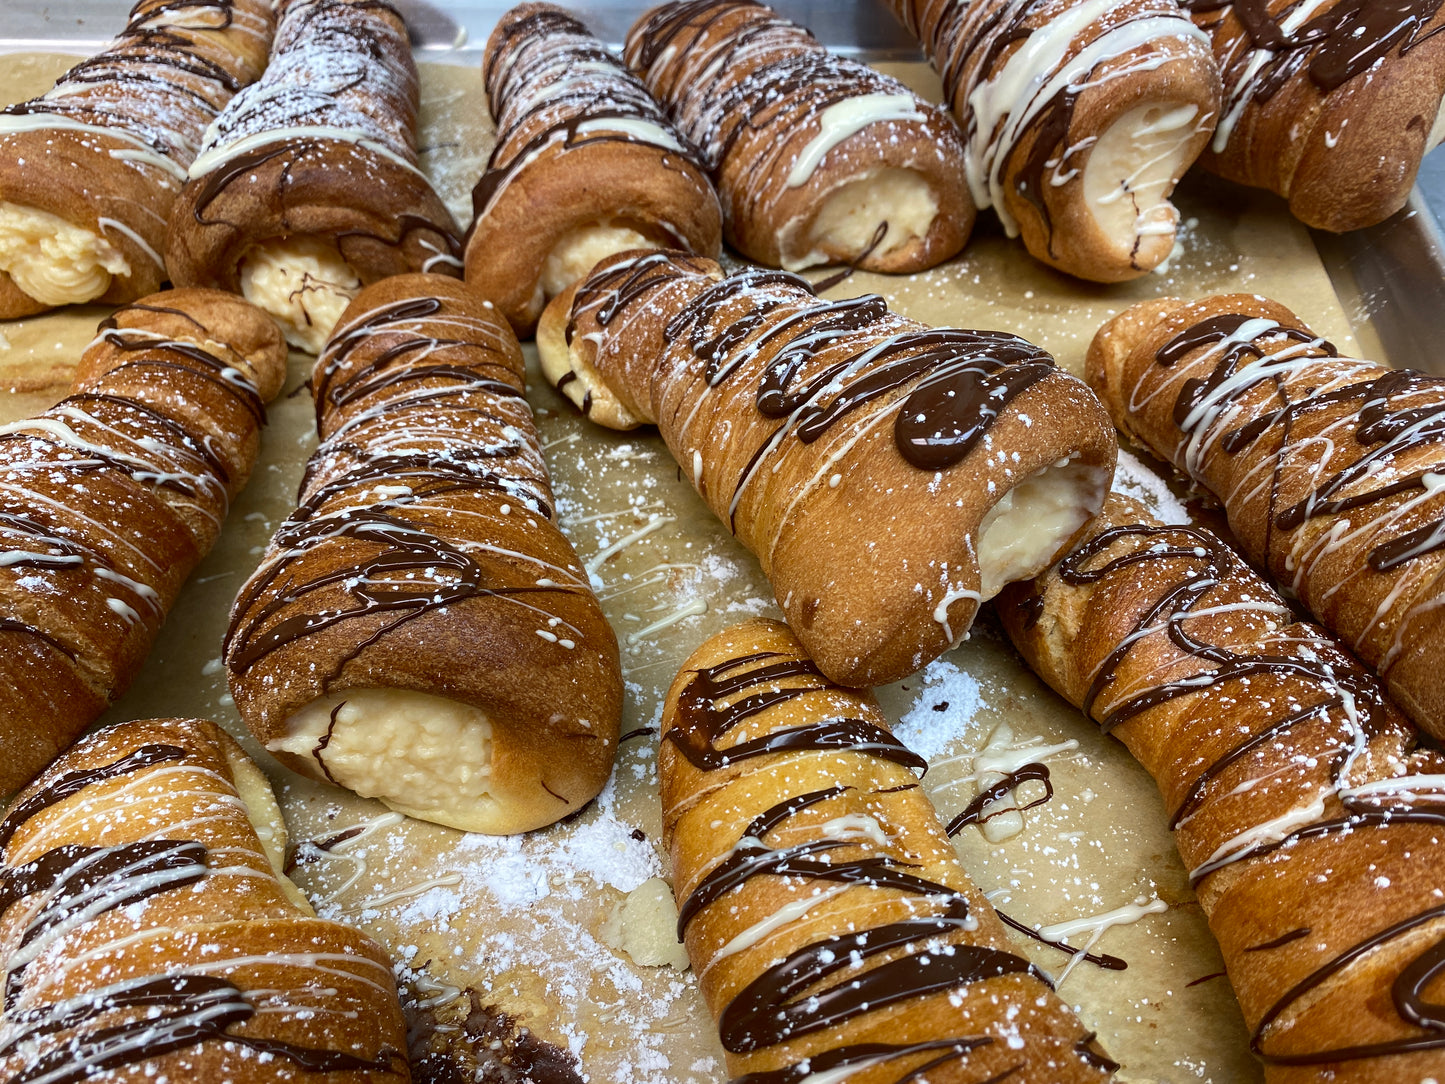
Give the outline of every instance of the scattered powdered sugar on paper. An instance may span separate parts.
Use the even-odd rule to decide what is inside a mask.
[[[914,680],[922,679],[923,687],[917,694],[915,706],[905,713],[894,728],[894,733],[907,747],[930,761],[942,755],[954,741],[968,729],[976,713],[983,705],[979,684],[976,678],[945,657],[940,657],[923,669]]]
[[[1170,524],[1187,524],[1193,521],[1182,501],[1173,493],[1165,479],[1153,468],[1127,450],[1120,448],[1113,486],[1114,491],[1141,501],[1154,515]]]

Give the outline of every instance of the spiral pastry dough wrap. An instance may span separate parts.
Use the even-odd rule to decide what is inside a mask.
[[[1423,156],[1445,138],[1445,35],[1445,13],[1439,0],[1400,0],[1390,3],[1368,3],[1363,0],[1315,0],[1298,4],[1283,0],[1183,0],[1199,26],[1209,32],[1224,79],[1225,97],[1220,123],[1200,164],[1226,178],[1272,191],[1288,199],[1291,212],[1308,225],[1339,232],[1376,224],[1405,206]]]
[[[963,177],[963,144],[946,112],[868,66],[830,54],[807,31],[752,0],[691,0],[661,5],[643,16],[628,33],[625,56],[711,171],[722,202],[724,238],[752,261],[793,270],[826,263],[850,263],[869,271],[912,272],[932,267],[957,253],[969,237],[975,214]]]
[[[1438,737],[1445,736],[1445,478],[1445,379],[1344,357],[1278,303],[1253,295],[1223,295],[1191,303],[1166,300],[1138,304],[1103,326],[1086,359],[1089,379],[1121,429],[1219,496],[1242,549],[1381,675],[1391,695],[1418,726]]]
[[[1168,200],[1178,180],[1204,148],[1219,116],[1220,79],[1205,36],[1173,0],[889,0],[889,7],[921,41],[943,79],[944,94],[964,130],[968,182],[977,206],[993,207],[1009,236],[1021,236],[1029,253],[1051,267],[1093,281],[1114,282],[1132,279],[1159,266],[1173,251],[1179,214]]]
[[[249,479],[265,408],[285,379],[286,349],[279,332],[265,315],[235,296],[206,290],[176,290],[146,297],[106,319],[81,361],[70,396],[38,417],[0,427],[0,739],[0,794],[11,794],[72,741],[133,681],[188,574],[211,549],[232,499]]]
[[[585,275],[599,259],[618,251],[647,247],[679,248],[715,258],[721,246],[721,210],[709,180],[692,149],[687,148],[640,81],[573,17],[552,4],[526,3],[509,11],[488,38],[482,70],[499,136],[486,170],[473,192],[475,218],[467,244],[466,278],[486,297],[494,301],[519,335],[530,336],[546,301]]]
[[[718,1025],[733,1079],[763,1084],[844,1078],[869,1084],[922,1078],[935,1083],[998,1080],[1054,1084],[1107,1080],[1117,1066],[1102,1054],[1041,972],[1012,951],[1004,925],[961,868],[935,811],[917,784],[927,764],[893,737],[872,694],[828,683],[784,624],[755,619],[711,638],[686,662],[666,697],[659,764],[664,830],[680,906],[679,927],[701,989]]]
[[[6,976],[0,1028],[0,1073],[13,1084],[155,1080],[234,1081],[238,1084],[323,1079],[328,1082],[406,1082],[405,1029],[388,958],[368,936],[318,917],[281,872],[287,833],[268,781],[227,734],[208,720],[166,719],[120,724],[101,730],[64,755],[18,797],[0,824],[0,952]]]
[[[1445,822],[1445,763],[1438,753],[1412,752],[1416,734],[1373,677],[1320,626],[1296,621],[1285,602],[1218,537],[1203,529],[1164,525],[1128,498],[1113,497],[1083,543],[1032,585],[1011,585],[998,601],[1005,627],[1030,665],[1054,688],[1125,743],[1159,783],[1182,856],[1194,879],[1270,1084],[1394,1082],[1429,1078],[1445,1072],[1445,1029],[1438,1014],[1445,960],[1445,924],[1438,839]]]
[[[337,783],[413,816],[473,831],[506,834],[543,826],[581,808],[607,781],[618,736],[622,688],[617,643],[571,547],[553,522],[553,500],[524,388],[524,364],[516,339],[494,307],[461,282],[433,275],[399,276],[365,289],[346,311],[311,378],[322,442],[307,467],[299,507],[279,529],[261,563],[236,600],[226,646],[231,689],[242,717],[272,753],[302,773]]]
[[[209,286],[240,292],[278,319],[292,345],[317,354],[337,317],[362,286],[391,275],[420,270],[456,272],[461,266],[455,221],[417,165],[415,147],[419,84],[404,21],[385,0],[286,0],[266,75],[233,100],[212,126],[176,206],[166,238],[166,265],[175,284]]]
[[[876,294],[837,303],[819,300],[804,281],[786,272],[750,270],[725,278],[716,263],[680,254],[632,253],[612,257],[548,307],[537,338],[544,371],[603,425],[654,424],[708,506],[758,559],[790,624],[825,674],[846,685],[863,686],[895,681],[923,666],[965,636],[979,604],[1009,580],[1035,575],[1063,549],[1104,502],[1118,449],[1106,415],[1080,381],[1057,369],[1045,351],[1011,334],[930,328],[891,312]]]
[[[107,50],[72,67],[46,95],[0,109],[0,320],[24,316],[61,305],[94,301],[120,305],[159,289],[166,276],[163,259],[166,223],[207,126],[237,90],[257,78],[265,65],[275,20],[268,0],[142,0],[132,9],[127,27]]]

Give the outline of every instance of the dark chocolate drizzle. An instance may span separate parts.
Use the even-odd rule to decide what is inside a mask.
[[[230,65],[215,57],[231,58],[212,36],[232,29],[235,9],[232,0],[188,0],[184,3],[137,4],[126,27],[104,52],[76,64],[56,82],[56,92],[4,107],[0,113],[12,115],[51,115],[105,128],[139,139],[154,151],[182,166],[188,165],[206,126],[249,76],[237,58]],[[194,8],[215,12],[214,22],[201,26],[170,24],[163,20],[173,12],[191,12]],[[237,34],[254,32],[243,27]]]
[[[1009,974],[1029,974],[1048,985],[1048,978],[1021,957],[995,948],[959,943],[952,939],[976,924],[965,898],[955,890],[917,875],[910,863],[884,853],[844,859],[837,852],[857,846],[854,840],[824,836],[777,849],[765,840],[794,816],[849,794],[851,787],[838,784],[786,798],[762,812],[743,830],[739,843],[710,870],[679,908],[678,938],[701,912],[758,876],[777,876],[904,892],[932,902],[938,910],[873,928],[832,935],[795,950],[750,980],[720,1014],[719,1029],[724,1048],[733,1053],[752,1052],[841,1025],[870,1011]],[[690,673],[677,700],[673,724],[665,735],[701,771],[725,767],[742,758],[798,749],[852,749],[922,770],[927,766],[879,727],[856,719],[832,719],[784,729],[719,748],[730,731],[763,712],[793,699],[835,689],[807,659],[761,651]],[[738,1078],[758,1084],[787,1084],[832,1067],[906,1058],[935,1050],[938,1055],[898,1079],[915,1080],[928,1070],[993,1041],[989,1036],[968,1036],[908,1044],[856,1044],[809,1056],[806,1063]],[[849,742],[836,740],[839,722],[852,730]],[[892,957],[863,971],[860,964],[876,956]]]
[[[946,830],[950,837],[956,835],[969,825],[981,825],[998,814],[1013,810],[1027,810],[1043,804],[1051,799],[1054,793],[1048,767],[1042,763],[1032,762],[1006,774],[1000,781],[982,789],[962,811],[949,821]],[[989,807],[998,803],[1026,781],[1038,781],[1044,785],[1046,792],[1044,796],[1022,806],[1008,806],[990,811]]]
[[[347,1051],[318,1049],[278,1039],[231,1032],[257,1013],[249,994],[222,977],[184,972],[142,977],[86,990],[59,1001],[29,1005],[22,1004],[26,963],[7,960],[4,997],[7,1038],[0,1046],[0,1059],[32,1045],[39,1048],[9,1080],[16,1084],[43,1079],[54,1084],[73,1084],[214,1039],[287,1060],[310,1074],[366,1070],[400,1076],[404,1066],[399,1053],[383,1047],[375,1058],[364,1058]],[[113,846],[62,844],[19,866],[0,864],[0,916],[18,901],[37,896],[41,899],[11,951],[22,949],[67,923],[85,923],[166,892],[184,890],[209,876],[207,848],[191,840],[146,839]],[[0,825],[0,852],[30,818],[96,784],[190,756],[178,745],[143,745],[111,765],[65,772],[13,807]],[[117,1021],[111,1014],[123,1014],[142,1009],[141,1015]],[[41,1041],[68,1031],[66,1038]]]
[[[1306,844],[1369,832],[1425,828],[1433,836],[1445,829],[1445,809],[1350,793],[1344,770],[1357,746],[1396,725],[1375,680],[1324,635],[1299,626],[1287,637],[1295,654],[1241,653],[1200,641],[1183,627],[1194,607],[1203,601],[1215,585],[1243,576],[1242,562],[1214,535],[1192,527],[1111,527],[1061,561],[1059,577],[1072,587],[1095,584],[1109,576],[1151,579],[1147,564],[1163,562],[1169,586],[1102,663],[1084,701],[1086,711],[1106,729],[1179,696],[1204,695],[1227,682],[1244,682],[1261,673],[1301,679],[1288,695],[1277,694],[1278,713],[1200,771],[1170,822],[1173,829],[1205,803],[1210,785],[1229,765],[1284,740],[1303,750],[1305,737],[1285,738],[1286,732],[1311,727],[1317,735],[1342,724],[1346,731],[1331,738],[1330,774],[1342,812],[1297,827],[1277,839],[1263,840],[1208,860],[1190,873],[1194,885],[1228,866],[1270,856]],[[1425,992],[1445,970],[1445,936],[1439,936],[1402,969],[1391,985],[1391,1000],[1401,1020],[1422,1032],[1385,1041],[1305,1051],[1276,1049],[1270,1042],[1270,1029],[1300,1001],[1370,952],[1445,917],[1445,907],[1431,907],[1370,934],[1297,981],[1259,1018],[1250,1047],[1266,1064],[1304,1066],[1376,1058],[1422,1050],[1445,1049],[1445,1010],[1426,1000]],[[1135,695],[1101,714],[1094,704],[1107,689],[1128,652],[1143,639],[1145,630],[1163,628],[1176,648],[1212,667]],[[1311,934],[1310,927],[1297,927],[1242,950],[1249,953],[1277,951]],[[1293,690],[1303,686],[1322,692],[1315,702]],[[1358,724],[1353,724],[1344,708],[1347,696]],[[1399,779],[1402,792],[1409,789],[1409,776]]]
[[[890,396],[901,398],[893,424],[895,443],[906,462],[931,473],[963,462],[1016,397],[1057,371],[1050,355],[1022,338],[1001,332],[914,328],[903,330],[877,294],[833,302],[819,301],[806,281],[786,271],[749,269],[707,284],[666,323],[665,338],[686,350],[712,390],[736,378],[756,382],[756,408],[762,416],[782,423],[756,448],[732,488],[730,507],[734,514],[746,486],[787,437],[814,443],[840,422]],[[573,314],[589,312],[604,328],[631,305],[646,304],[655,289],[699,273],[667,253],[656,253],[615,266],[586,280],[574,299]],[[749,370],[749,364],[764,354],[770,359],[761,374]],[[820,366],[817,355],[826,350],[841,355],[836,362]],[[739,313],[741,297],[749,302]]]
[[[1303,329],[1268,325],[1251,338],[1231,344],[1219,354],[1208,377],[1186,379],[1174,406],[1174,419],[1187,436],[1196,436],[1196,428],[1213,424],[1213,411],[1199,411],[1200,419],[1189,421],[1203,403],[1216,403],[1225,384],[1250,365],[1257,365],[1257,377],[1232,385],[1224,404],[1239,403],[1263,383],[1274,385],[1273,402],[1252,405],[1244,421],[1221,437],[1220,448],[1233,455],[1263,439],[1274,445],[1274,480],[1270,491],[1270,530],[1293,531],[1312,519],[1379,505],[1383,515],[1393,498],[1426,489],[1430,477],[1445,469],[1445,379],[1410,370],[1395,370],[1322,392],[1296,386],[1308,378],[1297,377],[1320,359],[1338,358],[1336,348]],[[1321,479],[1299,502],[1276,508],[1281,477],[1297,451],[1291,440],[1294,421],[1340,404],[1355,404],[1356,419],[1350,424],[1355,453],[1342,468],[1320,470]],[[1419,528],[1393,533],[1388,525],[1380,530],[1367,558],[1371,570],[1384,573],[1445,548],[1445,512]],[[1202,347],[1213,347],[1235,335],[1253,316],[1223,313],[1185,329],[1156,352],[1158,365],[1172,366]],[[1422,448],[1439,446],[1440,450],[1429,462],[1392,481],[1371,484],[1371,478],[1385,474],[1396,461]],[[1322,464],[1319,454],[1306,451],[1296,457],[1312,471]],[[1271,356],[1293,343],[1292,358],[1277,363]]]
[[[1440,26],[1432,26],[1441,7],[1441,0],[1339,0],[1288,33],[1280,25],[1298,5],[1278,0],[1183,0],[1182,5],[1194,14],[1197,24],[1219,35],[1226,16],[1232,12],[1249,48],[1216,47],[1216,54],[1231,61],[1224,72],[1227,95],[1231,97],[1247,94],[1264,102],[1270,99],[1302,70],[1324,95],[1339,89],[1392,55],[1401,57],[1440,31]],[[1258,50],[1270,54],[1260,66],[1254,60]],[[1248,83],[1239,82],[1248,74]]]
[[[674,127],[639,79],[575,18],[551,8],[506,17],[495,31],[484,64],[487,91],[493,118],[498,124],[497,138],[487,166],[472,192],[474,220],[483,217],[500,191],[547,145],[560,142],[561,154],[587,144],[646,142],[624,129],[581,132],[582,125],[593,127],[608,120],[656,124],[683,149],[657,146],[662,167],[676,169],[674,158],[702,169],[697,153]],[[566,92],[548,92],[542,88],[564,77],[579,64],[592,67],[591,77]],[[686,247],[686,238],[658,223],[653,224],[674,244]],[[518,104],[531,100],[527,109]]]

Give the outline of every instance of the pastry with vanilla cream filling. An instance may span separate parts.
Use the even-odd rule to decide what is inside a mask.
[[[679,904],[678,930],[719,1031],[732,1079],[752,1081],[858,1080],[873,1083],[920,1080],[943,1084],[1005,1080],[1031,1084],[1107,1082],[1116,1068],[1037,967],[1014,951],[1003,923],[962,869],[938,816],[917,780],[928,764],[893,737],[872,694],[835,685],[822,675],[784,624],[756,619],[710,637],[684,664],[665,698],[659,764],[664,836]]]
[[[1079,546],[1034,583],[1013,585],[997,601],[1004,626],[1030,665],[1060,693],[1125,744],[1158,782],[1182,858],[1220,947],[1268,1083],[1374,1084],[1439,1077],[1445,1069],[1445,1035],[1432,1014],[1441,997],[1445,931],[1438,838],[1445,823],[1445,757],[1414,747],[1418,735],[1373,676],[1321,627],[1297,620],[1289,606],[1218,536],[1204,529],[1163,523],[1130,499],[1115,495]]]
[[[945,96],[964,130],[968,182],[978,208],[993,207],[1009,236],[1020,236],[1032,256],[1059,270],[1093,281],[1114,282],[1135,278],[1161,265],[1174,249],[1179,217],[1169,198],[1176,183],[1205,146],[1219,118],[1220,80],[1206,37],[1173,0],[889,0],[891,9],[922,43],[943,80]]]
[[[278,393],[285,375],[286,347],[273,321],[243,299],[217,291],[184,288],[148,296],[118,310],[101,324],[97,338],[83,355],[69,396],[40,415],[0,427],[0,688],[0,793],[10,794],[71,743],[132,683],[190,572],[215,544],[231,501],[243,489],[255,460],[266,403]]]
[[[509,11],[491,34],[483,58],[483,76],[499,136],[486,169],[473,194],[476,216],[467,241],[466,278],[498,305],[519,335],[530,335],[545,303],[613,252],[650,246],[680,248],[715,258],[721,245],[721,211],[706,172],[639,80],[575,19],[553,4],[525,3]]]
[[[1242,549],[1381,675],[1390,694],[1418,726],[1437,737],[1445,737],[1445,480],[1445,378],[1343,356],[1282,305],[1256,295],[1233,294],[1189,302],[1171,299],[1139,303],[1101,328],[1088,351],[1087,377],[1121,429],[1219,497]]]
[[[851,264],[869,271],[914,272],[937,265],[961,250],[973,226],[974,208],[964,182],[962,139],[945,111],[863,63],[829,53],[807,30],[786,20],[755,0],[691,0],[663,4],[642,16],[627,34],[626,58],[712,172],[722,202],[725,239],[749,259],[792,271],[823,264]]]
[[[1099,509],[1109,486],[1118,447],[1105,413],[1081,382],[1056,368],[1050,355],[1019,337],[999,332],[935,329],[893,313],[877,294],[833,303],[818,299],[806,282],[789,272],[751,269],[726,277],[714,262],[680,253],[634,253],[615,255],[550,305],[539,326],[538,347],[544,373],[596,421],[621,428],[653,423],[709,508],[758,559],[790,624],[825,674],[846,685],[874,685],[896,680],[924,666],[965,636],[980,603],[1011,580],[1032,576],[1053,560]]]
[[[601,790],[610,773],[622,712],[618,645],[574,552],[554,522],[554,503],[524,387],[523,357],[514,335],[496,307],[456,278],[418,274],[394,277],[364,289],[347,309],[316,365],[311,384],[322,442],[307,467],[299,506],[276,533],[257,570],[237,595],[225,648],[231,688],[240,715],[272,753],[304,774],[348,788],[409,815],[471,831],[506,833],[536,829],[577,811]]]
[[[166,267],[176,284],[212,286],[240,293],[277,318],[292,346],[317,354],[336,319],[362,286],[390,275],[422,270],[456,274],[461,267],[455,222],[417,163],[415,137],[418,103],[417,73],[403,19],[385,0],[290,0],[283,10],[271,59],[263,78],[234,99],[212,126],[170,220],[165,249]]]
[[[1224,102],[1219,125],[1200,164],[1228,179],[1271,190],[1288,200],[1291,212],[1309,226],[1340,232],[1377,224],[1405,206],[1423,156],[1445,139],[1445,10],[1439,0],[1415,0],[1386,4],[1325,0],[1298,4],[1281,0],[1183,0],[1198,26],[1209,33],[1224,80]]]
[[[209,0],[205,3],[177,4],[162,0],[142,0],[132,9],[127,27],[105,51],[72,67],[45,95],[0,109],[0,319],[9,319],[64,305],[97,301],[119,305],[159,289],[166,276],[163,260],[165,224],[208,125],[238,90],[255,79],[264,67],[275,20],[266,0]]]
[[[4,1012],[0,1016],[0,1073],[11,1082],[183,1080],[268,1084],[315,1078],[346,1084],[404,1084],[411,1079],[405,1059],[406,1030],[388,957],[369,936],[318,916],[282,871],[288,834],[270,784],[232,738],[211,721],[172,718],[113,724],[65,754],[16,797],[0,824],[0,954],[6,976]]]

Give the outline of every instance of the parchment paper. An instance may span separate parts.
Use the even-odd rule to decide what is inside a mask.
[[[684,657],[705,637],[750,614],[777,613],[755,561],[721,529],[651,431],[617,435],[584,422],[540,380],[528,393],[537,411],[564,525],[590,571],[622,646],[628,696],[616,774],[599,801],[566,822],[523,838],[484,838],[401,818],[378,804],[289,774],[261,751],[239,721],[225,687],[219,648],[235,592],[291,507],[302,467],[314,444],[309,396],[283,397],[271,409],[261,461],[216,550],[194,575],[134,689],[103,720],[197,714],[218,720],[244,741],[275,780],[298,861],[293,874],[323,913],[365,927],[397,957],[421,1037],[438,1019],[456,1026],[430,1037],[438,1052],[465,1046],[469,1029],[481,1056],[510,1058],[515,1071],[527,1053],[510,1038],[487,1054],[488,1021],[525,1029],[568,1051],[586,1079],[617,1084],[719,1082],[727,1077],[711,1023],[688,972],[638,965],[620,948],[619,926],[638,932],[636,915],[618,917],[619,904],[649,878],[666,875],[655,781],[659,699]],[[1078,964],[1059,988],[1125,1069],[1120,1079],[1243,1084],[1260,1078],[1222,967],[1166,827],[1154,784],[1117,744],[1044,688],[1020,663],[986,611],[969,641],[907,681],[879,692],[902,737],[925,753],[932,764],[924,783],[946,821],[966,805],[977,789],[972,758],[992,738],[995,744],[1035,745],[1053,772],[1054,800],[1023,814],[1023,831],[992,844],[974,827],[956,839],[961,858],[998,908],[1032,926],[1093,917],[1138,902],[1146,914],[1104,930],[1092,947],[1126,959],[1127,971]],[[1286,216],[1280,201],[1210,180],[1189,180],[1179,201],[1188,224],[1170,270],[1122,286],[1085,285],[1035,264],[986,214],[962,257],[911,279],[856,274],[828,296],[882,292],[896,308],[925,322],[1011,330],[1039,342],[1079,373],[1089,339],[1105,319],[1140,297],[1243,290],[1274,296],[1347,351],[1355,348],[1350,326],[1304,228]],[[475,56],[462,65],[425,65],[422,158],[461,220],[491,139]],[[93,307],[0,324],[0,403],[5,420],[32,413],[62,395],[70,370],[104,310]],[[74,57],[8,57],[0,67],[0,100],[20,100],[47,87]],[[1165,485],[1128,457],[1119,484],[1157,507],[1179,510]],[[1069,957],[1020,937],[1019,950],[1059,977]],[[892,65],[894,71],[936,97],[938,86],[923,65]],[[288,392],[304,380],[312,359],[293,353]],[[328,850],[316,846],[352,828],[360,831]]]

